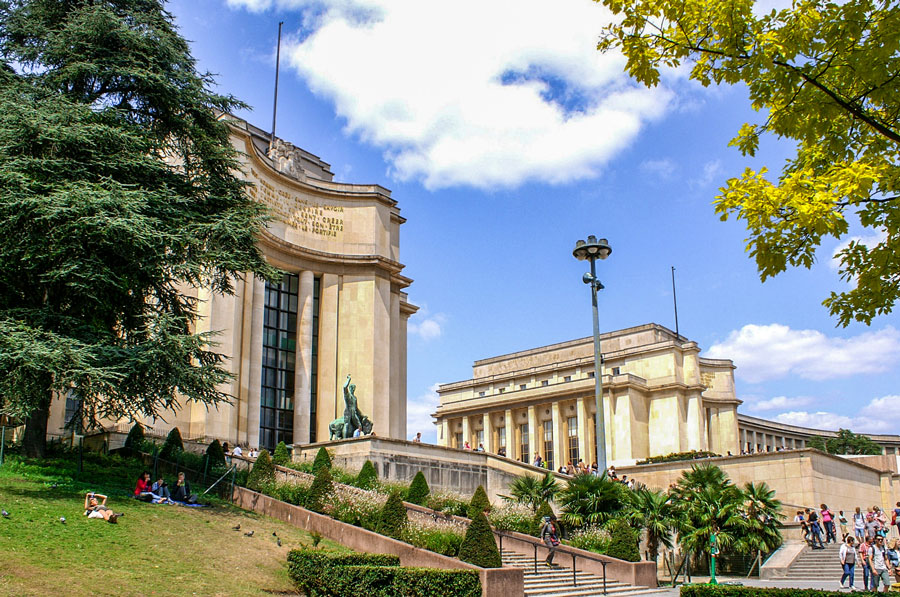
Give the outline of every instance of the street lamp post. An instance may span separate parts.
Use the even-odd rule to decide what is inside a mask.
[[[595,384],[596,428],[596,453],[598,468],[598,474],[602,474],[606,469],[605,428],[602,400],[602,367],[597,296],[597,291],[605,288],[596,276],[595,263],[597,259],[606,259],[611,253],[611,249],[606,239],[598,239],[591,234],[586,241],[581,240],[577,241],[573,254],[579,261],[590,260],[590,272],[583,275],[584,284],[589,284],[591,288],[593,319],[593,332]]]

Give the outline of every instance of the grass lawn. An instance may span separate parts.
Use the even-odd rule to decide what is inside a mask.
[[[311,543],[311,535],[290,525],[218,502],[208,509],[146,504],[128,497],[141,465],[135,461],[91,457],[78,475],[71,456],[35,462],[13,457],[0,466],[0,506],[11,514],[0,522],[0,595],[252,595],[297,594],[287,575],[286,558],[289,549]],[[116,525],[83,516],[84,493],[90,489],[110,496],[108,504],[114,511],[126,513]],[[323,539],[319,548],[341,550],[347,549]],[[278,547],[273,531],[282,540],[282,547]],[[240,523],[240,532],[231,529]],[[252,538],[243,533],[253,530]]]

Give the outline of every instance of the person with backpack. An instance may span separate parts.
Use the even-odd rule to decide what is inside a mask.
[[[825,528],[826,536],[825,543],[832,543],[836,542],[836,537],[834,521],[833,520],[834,516],[825,504],[820,505],[821,510],[820,510],[822,522]]]
[[[868,550],[868,562],[871,569],[871,590],[878,593],[879,584],[884,584],[884,592],[889,591],[891,586],[890,572],[893,568],[887,555],[885,547],[885,541],[883,536],[877,535],[873,544]]]
[[[558,531],[555,524],[550,516],[543,516],[543,524],[540,533],[541,540],[544,542],[548,549],[548,554],[545,563],[548,567],[552,567],[556,550],[560,543]]]
[[[819,518],[816,512],[808,508],[805,510],[807,517],[808,527],[810,531],[810,542],[813,549],[825,549],[821,535],[821,527],[819,523]]]
[[[865,535],[865,518],[861,511],[860,507],[857,506],[853,515],[854,529],[855,538],[860,544],[863,540]]]
[[[854,591],[854,574],[856,559],[856,550],[854,546],[854,537],[847,535],[840,548],[839,554],[843,570],[843,574],[840,583],[841,588],[849,588]]]

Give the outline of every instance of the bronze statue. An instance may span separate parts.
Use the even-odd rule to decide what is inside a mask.
[[[345,408],[343,416],[344,421],[343,438],[349,438],[353,436],[353,432],[358,428],[361,428],[361,414],[358,409],[357,404],[357,399],[355,395],[355,384],[351,384],[351,375],[348,373],[343,389]]]

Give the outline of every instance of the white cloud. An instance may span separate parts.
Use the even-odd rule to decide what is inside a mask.
[[[900,432],[900,425],[895,414],[900,406],[900,395],[890,395],[873,399],[854,416],[848,416],[826,411],[809,412],[805,411],[791,411],[782,413],[774,417],[776,421],[787,424],[826,430],[848,429],[857,433],[874,433],[879,434]]]
[[[663,158],[665,159],[643,161],[640,165],[640,169],[644,172],[648,174],[654,175],[664,180],[671,178],[677,168],[675,163],[670,158]]]
[[[791,375],[806,379],[822,380],[884,371],[894,366],[900,355],[900,332],[889,326],[879,331],[867,332],[849,338],[829,337],[816,330],[794,330],[787,326],[778,324],[758,325],[751,324],[731,332],[725,341],[711,346],[707,354],[710,358],[723,358],[732,359],[737,367],[736,376],[744,380],[755,383]]]
[[[590,0],[526,0],[441,2],[421,0],[228,0],[228,5],[258,12],[274,7],[303,10],[304,30],[300,37],[288,35],[281,51],[287,62],[305,79],[312,91],[334,103],[337,114],[346,121],[346,132],[384,150],[392,175],[399,180],[421,180],[427,187],[470,186],[480,188],[513,187],[532,180],[554,184],[598,176],[606,163],[632,142],[644,124],[666,112],[673,95],[664,85],[650,90],[630,80],[623,71],[624,59],[619,53],[602,54],[595,49],[599,34],[612,17],[603,6]],[[677,80],[676,73],[666,73],[666,82]]]
[[[429,341],[440,337],[443,332],[443,326],[446,321],[446,316],[441,313],[430,315],[424,306],[420,311],[411,317],[408,323],[407,331],[410,334],[419,336],[422,340]]]
[[[436,429],[431,414],[435,412],[439,403],[437,391],[439,384],[435,383],[426,392],[415,398],[407,399],[407,431],[408,439],[413,439],[417,432],[422,432],[424,441],[436,444]]]
[[[723,171],[720,160],[715,160],[707,162],[703,165],[701,174],[689,181],[689,185],[693,188],[701,188],[706,187],[713,183],[715,179],[721,175]]]
[[[753,411],[763,411],[780,410],[799,407],[807,405],[813,402],[813,398],[806,396],[793,397],[781,396],[777,396],[767,399],[755,399],[745,400],[745,404],[748,410]]]

